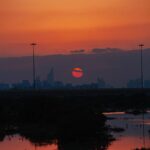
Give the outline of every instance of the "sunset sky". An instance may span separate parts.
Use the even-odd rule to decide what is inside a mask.
[[[33,42],[33,41],[38,43],[37,54],[40,55],[55,53],[64,53],[70,50],[79,49],[89,49],[97,47],[112,47],[128,49],[137,49],[137,44],[141,42],[145,44],[145,47],[150,47],[150,0],[0,0],[0,56],[10,56],[31,55],[31,49],[29,43]]]

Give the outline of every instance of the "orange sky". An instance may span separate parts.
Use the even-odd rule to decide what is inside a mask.
[[[64,53],[69,50],[76,49],[81,49],[83,48],[88,49],[98,47],[109,47],[126,48],[130,49],[135,48],[139,42],[143,42],[146,47],[150,47],[150,0],[42,0],[1,0],[0,3],[0,55],[3,56],[30,55],[30,48],[28,43],[35,41],[39,44],[37,52],[40,55],[51,53]]]

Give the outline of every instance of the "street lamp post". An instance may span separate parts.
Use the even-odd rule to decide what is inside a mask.
[[[35,70],[36,72],[35,67],[35,46],[38,44],[34,43],[29,44],[32,46],[33,52],[32,61],[33,59],[33,89],[37,88],[36,87],[35,83],[36,81],[35,82],[36,78],[36,74]]]
[[[144,44],[140,44],[139,47],[140,47],[141,55],[141,89],[145,88],[144,87],[143,73],[143,50]],[[145,123],[144,119],[145,121],[144,110],[144,105],[143,107],[142,114],[143,126],[143,130],[142,128],[143,132],[143,145],[145,148]]]
[[[141,51],[141,88],[142,90],[144,86],[143,77],[143,48],[144,44],[140,44],[139,46]]]

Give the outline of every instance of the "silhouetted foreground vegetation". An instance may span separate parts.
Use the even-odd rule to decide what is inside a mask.
[[[56,107],[60,106],[61,104],[62,108],[66,108],[66,105],[71,105],[71,107],[75,104],[77,103],[91,108],[94,109],[98,108],[98,110],[105,111],[112,111],[110,110],[117,111],[121,110],[125,111],[132,110],[136,113],[141,111],[141,108],[146,108],[144,109],[150,108],[150,89],[102,89],[78,90],[67,90],[63,89],[65,90],[16,90],[4,91],[0,91],[0,100],[1,106],[4,101],[5,101],[5,105],[7,103],[13,105],[13,104],[18,107],[17,105],[24,107],[23,105],[29,104],[28,107],[32,106],[32,104],[36,106],[36,102],[40,101],[38,100],[42,100],[41,102],[44,106],[43,102],[46,103],[57,105]],[[55,106],[52,106],[54,110]],[[26,109],[27,111],[27,108],[23,108]]]
[[[20,133],[19,134],[28,139],[33,143],[39,145],[47,144],[57,139],[60,149],[70,149],[67,143],[72,143],[72,145],[75,141],[82,142],[79,144],[81,147],[82,143],[86,143],[82,149],[89,150],[93,150],[96,148],[100,150],[105,150],[109,144],[112,139],[105,124],[106,119],[102,112],[105,111],[115,110],[115,111],[132,109],[136,109],[140,110],[143,109],[150,108],[149,97],[148,93],[142,93],[139,91],[115,91],[115,92],[107,90],[77,90],[75,91],[71,90],[39,91],[6,91],[0,92],[0,140],[4,139],[5,135]],[[81,149],[77,146],[78,144],[76,142],[76,149]]]
[[[58,145],[59,149],[60,150],[68,150],[72,149],[73,150],[77,149],[88,150],[96,150],[94,149],[101,150],[106,150],[108,146],[113,139],[112,138],[108,133],[106,128],[103,125],[99,126],[99,132],[90,134],[89,134],[87,129],[86,133],[84,133],[81,131],[82,127],[80,127],[80,131],[77,131],[77,129],[75,125],[74,124],[74,128],[76,128],[76,133],[71,129],[66,129],[62,127],[60,129],[55,127],[55,129],[50,125],[52,124],[48,124],[42,123],[44,124],[35,123],[37,124],[22,124],[15,126],[6,125],[0,126],[0,140],[2,141],[6,135],[12,135],[18,133],[23,137],[30,141],[33,144],[37,146],[41,146],[55,143]]]

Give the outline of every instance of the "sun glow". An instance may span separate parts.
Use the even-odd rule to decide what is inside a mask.
[[[83,77],[83,73],[84,74],[82,69],[80,68],[74,68],[72,71],[72,76],[75,78],[79,78]]]

